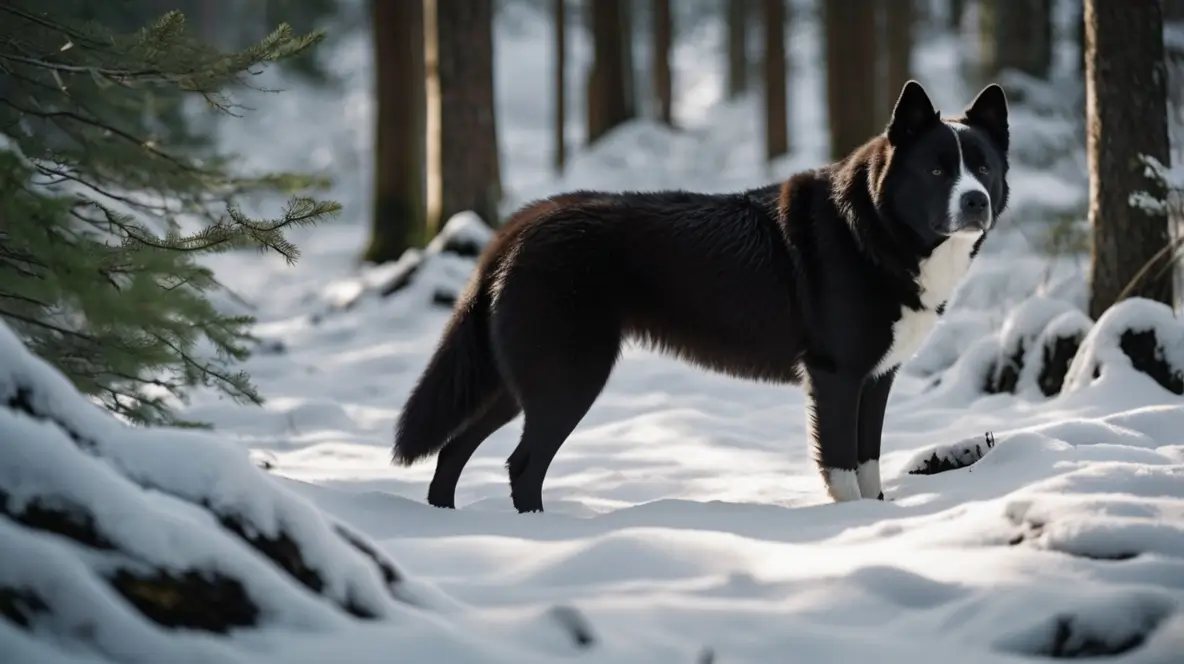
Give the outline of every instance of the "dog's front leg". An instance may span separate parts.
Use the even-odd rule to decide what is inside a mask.
[[[880,375],[868,378],[864,385],[860,399],[858,419],[858,458],[857,477],[862,496],[866,498],[883,500],[879,463],[883,424],[887,403],[896,371],[895,369]]]
[[[859,406],[863,380],[859,377],[808,367],[805,387],[807,403],[808,433],[814,458],[821,472],[829,494],[835,502],[857,500],[862,497],[856,471],[858,462],[858,436]]]

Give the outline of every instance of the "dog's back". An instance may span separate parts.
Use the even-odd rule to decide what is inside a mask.
[[[523,353],[538,359],[537,349],[557,345],[583,348],[611,337],[615,354],[622,338],[632,338],[710,369],[742,377],[780,381],[792,380],[799,350],[800,310],[794,306],[794,270],[777,217],[779,187],[767,187],[742,194],[710,195],[680,192],[587,194],[555,204],[542,214],[527,214],[519,224],[511,224],[495,253],[497,265],[488,286],[494,295],[495,353],[514,355],[514,346],[524,346]],[[557,339],[558,330],[570,330],[571,339]]]

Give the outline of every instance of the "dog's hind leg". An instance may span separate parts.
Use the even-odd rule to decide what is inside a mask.
[[[454,436],[438,454],[436,468],[428,492],[428,503],[434,506],[444,508],[455,508],[455,490],[463,469],[475,451],[489,436],[512,420],[521,412],[521,408],[511,393],[506,388],[502,387],[483,411]]]
[[[586,315],[580,319],[552,317],[537,318],[529,322],[546,334],[521,334],[502,347],[506,378],[524,410],[524,426],[520,442],[507,461],[513,504],[519,512],[543,511],[542,488],[545,476],[556,453],[593,404],[607,383],[620,351],[620,328],[607,316]]]
[[[808,433],[814,458],[820,469],[829,495],[836,501],[859,500],[862,496],[856,474],[858,454],[858,421],[860,397],[863,380],[859,378],[815,368],[807,368],[808,379],[804,385],[807,397]]]
[[[519,444],[507,461],[513,505],[520,512],[543,511],[542,489],[545,476],[554,457],[567,438],[586,414],[606,384],[615,362],[618,349],[615,344],[610,353],[604,348],[588,349],[592,351],[567,367],[553,366],[555,383],[522,395],[525,414],[524,430]]]
[[[879,463],[883,424],[887,403],[895,375],[895,369],[882,375],[869,377],[864,384],[859,403],[858,426],[858,435],[857,480],[863,498],[883,500]]]

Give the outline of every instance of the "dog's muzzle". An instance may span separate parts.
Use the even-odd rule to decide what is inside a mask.
[[[983,191],[973,190],[962,194],[959,200],[957,220],[954,226],[954,231],[972,230],[977,231],[987,231],[991,223],[992,214],[989,197]]]

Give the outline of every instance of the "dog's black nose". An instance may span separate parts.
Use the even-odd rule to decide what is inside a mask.
[[[960,200],[961,211],[965,214],[974,215],[980,215],[987,210],[990,201],[984,192],[975,190],[963,193]]]

